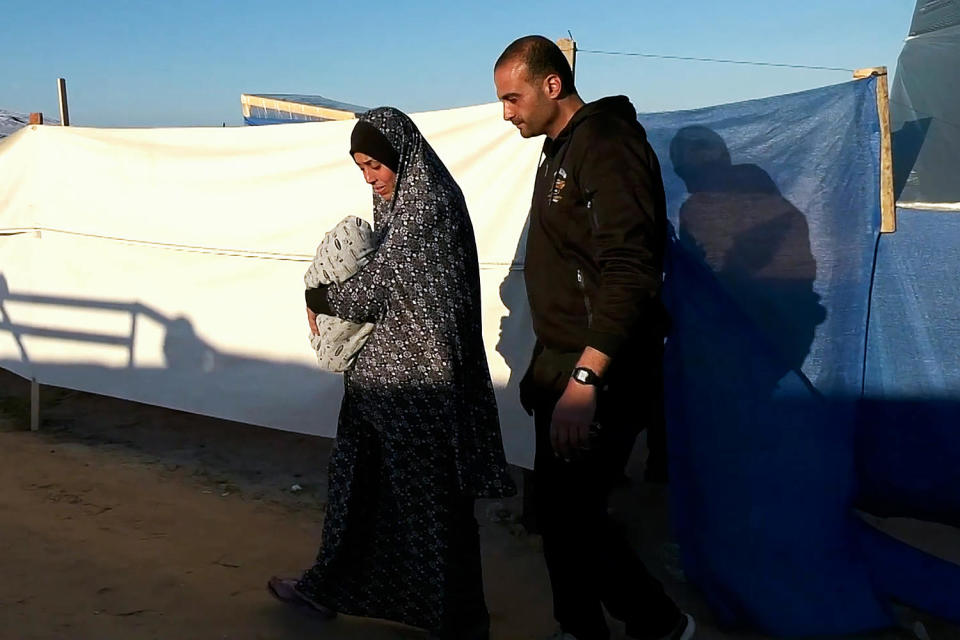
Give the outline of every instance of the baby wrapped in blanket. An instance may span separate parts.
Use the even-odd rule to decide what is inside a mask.
[[[326,234],[318,247],[314,258],[303,279],[307,289],[333,284],[341,284],[355,274],[369,262],[377,248],[376,234],[367,222],[355,216],[348,216]],[[374,323],[358,324],[324,314],[317,314],[316,321],[319,333],[309,335],[311,345],[317,354],[318,363],[322,369],[334,372],[342,372],[350,369],[356,357],[374,329]]]

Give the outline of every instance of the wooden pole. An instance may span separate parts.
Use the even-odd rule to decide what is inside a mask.
[[[29,120],[28,124],[33,125],[43,125],[43,116],[42,112],[29,113]]]
[[[575,78],[576,66],[576,42],[571,38],[561,38],[557,40],[557,44],[566,57]]]
[[[69,126],[69,115],[67,97],[66,82],[64,78],[58,78],[58,89],[60,109],[61,126]]]
[[[40,414],[39,391],[39,384],[36,378],[31,378],[31,419],[30,423],[31,427],[31,431],[38,431],[40,426]]]
[[[886,67],[869,68],[859,69],[854,72],[854,79],[861,79],[877,76],[877,88],[876,95],[881,137],[880,162],[880,181],[881,233],[892,233],[896,231],[896,206],[893,182],[893,170],[892,147],[889,101],[888,76]]]

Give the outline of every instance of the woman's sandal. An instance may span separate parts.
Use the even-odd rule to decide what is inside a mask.
[[[267,589],[272,596],[281,602],[303,608],[327,621],[337,616],[337,612],[312,600],[296,589],[297,579],[282,578],[274,576],[267,582]]]

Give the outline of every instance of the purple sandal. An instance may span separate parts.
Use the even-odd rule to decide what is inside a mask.
[[[297,580],[290,578],[282,578],[274,576],[267,582],[267,589],[272,596],[283,603],[303,608],[327,621],[337,616],[337,612],[312,600],[300,592],[296,587]]]

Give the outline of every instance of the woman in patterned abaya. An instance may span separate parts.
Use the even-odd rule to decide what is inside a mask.
[[[277,598],[332,618],[336,612],[391,620],[427,629],[439,638],[484,639],[489,636],[489,620],[483,596],[478,530],[472,507],[476,498],[510,496],[516,491],[506,468],[494,396],[482,341],[478,259],[472,227],[462,193],[450,173],[410,119],[394,108],[379,108],[361,115],[352,135],[350,153],[374,191],[374,225],[380,241],[376,256],[344,284],[307,290],[308,316],[324,313],[355,322],[374,322],[376,329],[344,377],[345,390],[335,448],[329,467],[329,494],[322,543],[316,562],[299,580],[271,578],[269,589]]]

